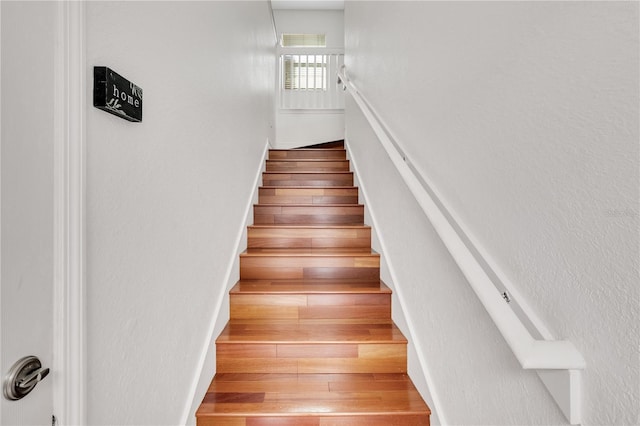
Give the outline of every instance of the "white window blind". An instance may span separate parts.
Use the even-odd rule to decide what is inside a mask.
[[[281,47],[326,47],[326,34],[282,34],[281,41]]]
[[[283,86],[285,90],[326,90],[327,86],[327,55],[283,55],[283,60],[284,76]]]

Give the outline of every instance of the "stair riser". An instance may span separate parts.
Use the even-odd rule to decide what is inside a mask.
[[[379,414],[379,415],[325,416],[289,416],[283,417],[265,416],[249,417],[227,416],[206,417],[198,418],[197,426],[429,426],[430,424],[428,415]],[[374,405],[376,401],[372,401],[372,406]]]
[[[283,188],[259,188],[259,204],[358,204],[358,191],[356,187],[348,188]]]
[[[254,205],[254,223],[259,225],[266,224],[284,224],[294,225],[298,224],[311,225],[364,225],[364,206],[360,205],[330,206],[319,205],[311,206],[302,206]]]
[[[281,196],[260,196],[259,201],[260,204],[312,204],[316,205],[337,204],[358,204],[358,195],[355,196]]]
[[[324,173],[277,173],[265,172],[263,175],[263,186],[317,186],[353,186],[353,176],[352,172]]]
[[[266,171],[309,171],[314,172],[337,171],[349,171],[349,160],[335,161],[293,161],[267,160],[266,167]]]
[[[280,228],[275,226],[271,228],[248,228],[248,248],[366,248],[371,246],[371,228],[359,228],[336,229],[334,228]]]
[[[263,185],[266,186],[292,187],[295,186],[297,187],[302,186],[312,187],[343,186],[349,186],[353,185],[353,178],[349,179],[338,180],[336,179],[298,180],[293,179],[291,180],[275,180],[263,179]]]
[[[322,159],[320,160],[329,159],[346,159],[346,150],[342,149],[337,149],[333,150],[269,150],[269,160],[278,159]]]
[[[391,318],[391,294],[313,294],[309,295],[301,294],[281,294],[245,295],[231,294],[230,299],[231,319],[262,319],[273,320],[277,319],[304,320],[331,319],[366,319],[370,320]]]
[[[339,373],[344,374],[367,373],[381,374],[390,373],[406,373],[406,344],[365,344],[361,343],[321,344],[238,344],[222,344],[218,343],[216,360],[217,368],[217,373],[259,373],[328,374]]]
[[[346,279],[350,278],[367,279],[379,279],[379,256],[342,256],[338,257],[314,256],[299,257],[295,256],[240,256],[240,279]]]

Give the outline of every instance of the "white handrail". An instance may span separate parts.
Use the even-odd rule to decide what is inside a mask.
[[[518,360],[523,369],[534,369],[564,413],[572,424],[580,424],[580,380],[578,371],[586,367],[585,359],[573,344],[566,340],[554,340],[539,319],[521,309],[526,321],[535,327],[537,332],[543,338],[535,338],[522,320],[514,310],[507,294],[503,294],[496,286],[487,270],[495,277],[501,277],[500,273],[491,267],[491,262],[483,258],[484,267],[474,254],[482,256],[442,201],[427,180],[412,166],[410,161],[354,84],[348,78],[344,64],[338,73],[338,84],[342,85],[354,99],[394,165],[462,272]],[[527,306],[521,299],[519,307]]]
[[[585,369],[585,359],[570,341],[544,340],[536,340],[496,288],[492,280],[481,266],[440,207],[443,203],[439,199],[437,204],[432,197],[433,191],[425,187],[425,179],[411,166],[407,157],[398,147],[353,83],[346,76],[345,67],[338,73],[339,83],[344,85],[362,111],[390,158],[419,204],[422,208],[480,300],[507,342],[523,368],[528,369]]]

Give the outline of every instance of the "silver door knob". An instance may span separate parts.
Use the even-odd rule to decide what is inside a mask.
[[[27,356],[18,360],[9,370],[3,382],[3,393],[5,398],[9,400],[17,400],[21,399],[31,392],[39,382],[45,378],[49,373],[49,368],[43,368],[39,359],[34,356]]]

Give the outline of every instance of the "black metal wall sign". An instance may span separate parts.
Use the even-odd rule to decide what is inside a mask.
[[[105,111],[132,122],[138,122],[142,121],[142,89],[133,83],[126,79],[107,67],[97,65],[94,69],[94,106]]]

